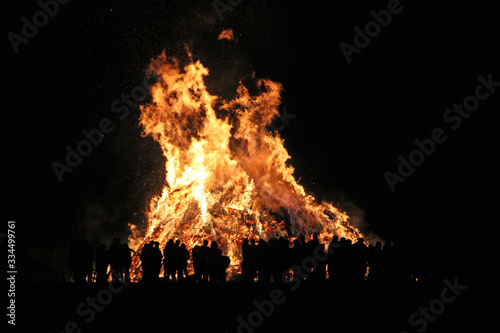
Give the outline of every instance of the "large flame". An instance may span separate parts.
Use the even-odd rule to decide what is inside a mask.
[[[327,202],[318,203],[294,178],[294,168],[289,165],[290,157],[279,134],[268,129],[273,118],[277,116],[282,86],[278,83],[265,79],[256,81],[259,93],[254,95],[240,82],[235,99],[226,101],[209,93],[203,79],[210,72],[199,61],[191,62],[182,69],[176,59],[167,59],[164,53],[151,62],[150,69],[158,76],[158,81],[151,89],[152,103],[141,107],[140,123],[143,128],[143,135],[151,135],[160,145],[166,160],[166,182],[161,194],[152,199],[148,212],[148,225],[146,230],[139,231],[135,226],[131,226],[132,235],[129,239],[129,246],[139,252],[144,244],[154,240],[159,242],[162,249],[170,238],[180,239],[190,250],[205,239],[217,241],[223,251],[231,260],[228,272],[231,277],[240,271],[242,238],[267,239],[278,236],[284,236],[292,240],[300,234],[310,237],[316,231],[325,243],[333,234],[353,240],[361,236],[360,231],[348,223],[348,215]],[[134,257],[131,277],[137,280],[141,275],[139,257]]]

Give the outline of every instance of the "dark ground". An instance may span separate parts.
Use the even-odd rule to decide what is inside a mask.
[[[17,320],[26,329],[21,332],[62,332],[68,321],[75,321],[84,332],[236,332],[238,328],[238,316],[247,319],[251,312],[256,311],[253,301],[261,302],[269,299],[270,291],[280,287],[286,298],[264,321],[262,325],[255,328],[254,332],[413,332],[422,325],[409,325],[408,317],[420,307],[429,307],[429,303],[440,296],[442,290],[445,286],[442,282],[432,288],[417,284],[413,286],[389,288],[364,287],[359,289],[334,287],[326,282],[300,286],[296,291],[291,291],[289,286],[277,286],[245,285],[240,282],[230,282],[225,285],[199,285],[187,283],[175,286],[163,283],[153,286],[130,284],[120,293],[114,296],[109,304],[88,323],[83,322],[89,317],[76,314],[76,307],[88,297],[95,297],[101,288],[94,286],[82,289],[70,284],[38,284],[24,289],[23,293],[30,291],[37,296],[30,298],[19,297],[19,302],[30,303]],[[467,289],[453,302],[445,307],[444,312],[428,325],[426,332],[478,332],[487,331],[496,312],[485,300],[484,296],[491,290],[478,289],[478,284],[487,282],[478,277],[473,281],[459,280],[460,284],[468,285]]]

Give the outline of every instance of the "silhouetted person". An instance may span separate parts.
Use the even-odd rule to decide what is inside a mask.
[[[312,257],[314,256],[314,250],[320,245],[318,235],[316,232],[313,234],[313,238],[306,243],[306,246],[307,256]]]
[[[87,243],[86,239],[83,239],[74,243],[70,251],[70,265],[73,276],[74,282],[78,284],[82,284],[87,281],[92,283],[93,263],[93,258],[94,256],[92,248]]]
[[[200,246],[199,245],[195,245],[192,251],[192,258],[194,273],[194,281],[199,282],[201,279],[200,257],[199,250],[200,250]]]
[[[244,238],[242,242],[242,272],[243,280],[247,282],[253,280],[250,276],[249,267],[249,259],[250,261],[249,254],[249,250],[250,244],[247,238]]]
[[[174,253],[173,251],[174,259],[174,263],[175,271],[177,276],[177,280],[178,280],[182,279],[181,274],[182,276],[182,258],[181,243],[179,239],[178,238],[175,242]]]
[[[201,281],[208,281],[209,274],[209,270],[208,259],[210,257],[211,253],[210,249],[208,246],[208,240],[204,240],[203,243],[198,252],[199,256],[199,266],[201,275],[200,277]]]
[[[293,246],[290,250],[290,256],[291,266],[293,265],[302,266],[303,259],[305,258],[305,244],[301,242],[301,237],[297,237],[293,242]],[[283,277],[277,276],[276,276],[275,280],[276,282],[276,278],[281,279]],[[295,273],[295,278],[299,278]],[[283,274],[283,272],[280,273]],[[279,273],[278,271],[277,274]]]
[[[338,281],[339,258],[339,254],[338,250],[341,245],[336,235],[334,235],[328,247],[328,251],[329,255],[327,262],[328,262],[328,269],[329,281],[332,283],[337,283]]]
[[[337,251],[336,261],[337,263],[337,281],[342,285],[349,285],[352,281],[353,276],[352,261],[351,262],[352,247],[351,249],[352,244],[351,240],[346,240],[343,236],[340,240],[340,245]]]
[[[176,280],[175,276],[176,266],[175,268],[176,263],[176,259],[175,254],[176,256],[175,244],[172,238],[166,244],[164,248],[163,254],[164,260],[163,258],[164,270],[164,277],[165,281],[170,281],[170,280],[174,281]]]
[[[290,264],[290,245],[289,240],[282,236],[278,238],[278,243],[280,251],[280,255],[282,259],[281,263],[282,267],[282,271],[288,270],[291,265]]]
[[[289,242],[282,236],[277,239],[271,239],[269,242],[270,258],[270,264],[269,264],[273,281],[279,283],[283,282],[283,275],[287,275],[293,259],[292,252],[289,246]]]
[[[230,261],[229,257],[222,255],[222,251],[220,250],[216,241],[212,241],[208,258],[207,262],[208,270],[209,277],[211,282],[226,282],[226,270],[229,265]]]
[[[109,262],[106,247],[104,244],[102,244],[97,248],[95,257],[96,261],[96,282],[99,283],[105,283],[107,280],[108,272],[107,272],[109,264]]]
[[[258,262],[257,253],[257,248],[255,239],[251,239],[250,244],[250,245],[247,250],[248,256],[247,254],[248,260],[248,267],[247,265],[248,271],[248,280],[253,281],[257,275],[257,260]]]
[[[382,255],[382,245],[380,241],[377,241],[374,247],[370,245],[368,253],[368,257],[369,273],[367,280],[371,283],[378,284],[380,281],[380,274]]]
[[[258,278],[259,282],[265,283],[269,283],[271,280],[271,266],[270,249],[268,243],[261,238],[259,241],[257,248],[257,255],[259,259],[257,265],[258,274]]]
[[[108,257],[111,268],[111,271],[113,279],[114,280],[120,279],[123,266],[123,257],[122,252],[123,254],[122,245],[119,237],[114,237],[113,241],[108,250]]]
[[[414,256],[412,252],[406,245],[408,245],[404,243],[397,243],[393,245],[392,251],[392,266],[393,274],[392,272],[394,286],[402,287],[409,284],[411,278],[414,262]]]
[[[188,272],[187,268],[190,257],[189,251],[184,243],[182,243],[180,247],[180,259],[179,257],[180,264],[180,268],[179,279],[188,278]]]
[[[153,244],[154,243],[150,242],[143,245],[140,256],[142,269],[142,281],[147,283],[148,282],[152,281],[153,271]]]
[[[162,265],[162,257],[163,257],[159,247],[159,243],[155,241],[154,240],[153,245],[153,246],[151,250],[151,270],[152,276],[151,274],[152,281],[156,281],[158,280]]]
[[[284,272],[280,271],[280,263],[279,263],[282,258],[280,257],[279,244],[278,246],[279,241],[275,238],[271,238],[270,240],[269,238],[269,246],[268,250],[269,254],[269,267],[271,275],[271,278],[273,282],[279,282],[283,279],[282,278]]]
[[[318,257],[323,258],[325,255],[324,245],[319,242],[319,238],[316,232],[313,235],[313,239],[309,242],[311,243],[312,257],[314,258]],[[326,277],[326,262],[324,261],[317,260],[317,266],[314,271],[311,277],[313,281],[324,281]]]
[[[391,241],[388,241],[383,245],[380,263],[380,268],[379,272],[382,285],[387,286],[394,286],[394,266],[395,266],[393,249],[391,245]]]
[[[368,249],[364,243],[363,238],[359,238],[356,243],[352,247],[351,265],[352,273],[352,284],[359,285],[364,282],[366,273],[368,257]]]
[[[120,244],[119,262],[120,268],[119,275],[121,281],[130,280],[130,269],[132,262],[132,253],[136,253],[130,248],[129,248],[128,244],[124,243],[125,244]]]

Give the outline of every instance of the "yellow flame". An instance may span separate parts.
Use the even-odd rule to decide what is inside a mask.
[[[302,233],[308,237],[314,232],[320,233],[320,240],[327,243],[334,234],[352,240],[361,237],[360,231],[348,223],[348,215],[327,202],[318,203],[294,178],[294,169],[289,163],[290,157],[279,134],[268,130],[272,120],[277,115],[280,102],[281,84],[263,79],[256,82],[259,91],[258,95],[251,95],[246,87],[240,83],[235,99],[225,101],[207,91],[204,81],[209,72],[199,61],[191,62],[182,69],[176,59],[167,59],[164,53],[151,62],[150,68],[158,77],[158,81],[151,89],[152,103],[141,107],[140,123],[144,136],[152,136],[160,145],[165,157],[166,183],[161,194],[152,199],[148,212],[148,227],[142,232],[132,225],[129,246],[138,252],[145,243],[153,240],[158,241],[162,249],[170,238],[180,239],[190,250],[204,239],[217,241],[225,254],[231,258],[229,275],[239,273],[241,258],[241,246],[243,238],[267,239],[277,236],[284,236],[293,239]],[[138,279],[141,275],[139,258],[134,257],[132,278]]]

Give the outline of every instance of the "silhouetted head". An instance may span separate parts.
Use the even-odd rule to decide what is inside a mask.
[[[318,236],[317,232],[314,232],[313,237],[314,240],[318,240]]]
[[[211,244],[211,248],[216,249],[218,248],[218,243],[216,241],[212,241]]]
[[[186,249],[186,245],[183,243],[182,242],[181,247],[182,249]]]
[[[203,246],[208,246],[208,242],[209,244],[208,240],[204,240],[203,242]]]
[[[335,234],[332,238],[332,242],[338,242],[338,236],[336,235]]]
[[[179,239],[178,238],[175,242],[176,245],[179,246],[180,246],[180,242],[181,243]]]
[[[365,243],[364,242],[363,238],[358,238],[357,242],[361,244]]]
[[[251,245],[254,246],[255,244],[255,239],[251,239]]]
[[[377,249],[381,249],[382,245],[380,241],[377,241],[375,245],[375,246]]]

